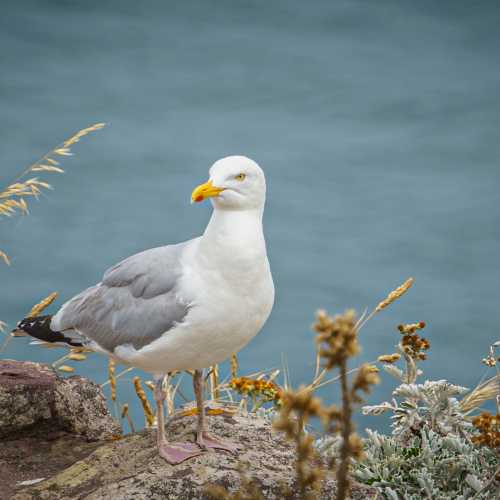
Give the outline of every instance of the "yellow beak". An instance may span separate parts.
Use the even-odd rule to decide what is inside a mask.
[[[201,202],[206,198],[219,196],[218,195],[225,189],[213,186],[211,179],[205,183],[198,186],[193,190],[191,197],[192,202]]]

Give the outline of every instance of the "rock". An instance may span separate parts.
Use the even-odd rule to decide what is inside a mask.
[[[103,444],[91,454],[47,480],[18,492],[12,500],[46,499],[127,500],[179,499],[190,500],[207,498],[205,490],[208,485],[214,484],[221,485],[234,492],[241,486],[240,466],[244,468],[247,477],[253,479],[263,493],[265,499],[283,499],[281,484],[285,483],[293,489],[295,448],[280,434],[274,431],[268,421],[255,416],[223,414],[209,417],[211,429],[216,434],[241,444],[243,448],[238,457],[222,451],[211,451],[173,467],[157,455],[154,431],[146,431],[126,436],[119,441]],[[167,428],[168,439],[175,440],[193,438],[195,417],[174,418]],[[335,497],[335,481],[328,479],[320,498],[331,499]],[[366,495],[366,489],[356,491],[355,497],[360,498]]]
[[[96,440],[109,439],[120,432],[119,426],[113,420],[108,412],[105,399],[99,386],[81,377],[61,378],[49,366],[36,363],[7,360],[0,360],[0,499],[10,498],[17,486],[41,481],[57,473],[88,455],[100,445]]]
[[[101,442],[90,442],[85,438],[62,431],[53,432],[50,421],[44,421],[21,431],[17,431],[0,440],[0,499],[8,500],[23,483],[42,480],[46,479],[84,458],[100,446]]]
[[[210,429],[218,435],[240,444],[242,448],[238,456],[220,451],[210,451],[176,466],[168,465],[156,452],[156,430],[148,430],[103,442],[89,442],[89,439],[101,439],[118,433],[118,429],[107,411],[104,398],[98,386],[80,377],[61,379],[47,366],[27,362],[1,361],[0,366],[0,431],[3,436],[0,448],[0,498],[16,500],[45,499],[129,500],[177,499],[186,500],[208,498],[205,492],[210,485],[224,486],[231,492],[238,491],[242,482],[242,469],[247,478],[253,480],[265,499],[283,499],[283,485],[295,492],[295,447],[280,433],[274,431],[270,422],[258,416],[236,414],[228,407],[219,415],[209,415]],[[197,417],[177,415],[167,425],[167,435],[170,440],[193,439]],[[329,477],[324,483],[321,499],[335,498],[335,481]],[[357,486],[353,493],[354,498],[366,497],[368,489]]]
[[[52,431],[65,431],[83,436],[88,440],[97,440],[108,439],[121,432],[119,427],[109,414],[104,396],[98,385],[81,377],[60,378],[50,366],[37,363],[8,360],[1,360],[0,365],[0,438],[35,425],[48,424]]]

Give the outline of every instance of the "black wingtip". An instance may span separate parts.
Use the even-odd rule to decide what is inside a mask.
[[[18,323],[16,330],[20,330],[33,337],[39,340],[50,343],[65,343],[71,346],[79,347],[83,344],[74,338],[65,336],[63,332],[53,331],[50,327],[52,315],[44,315],[46,316],[27,317]]]

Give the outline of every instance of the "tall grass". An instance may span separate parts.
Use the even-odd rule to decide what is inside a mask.
[[[73,156],[72,147],[85,136],[103,128],[106,123],[97,123],[79,131],[48,152],[24,170],[7,185],[0,189],[0,219],[17,215],[29,215],[29,200],[38,199],[43,191],[52,189],[51,185],[44,179],[45,174],[64,173],[61,163],[64,157]],[[52,295],[44,299],[47,303],[42,302],[33,308],[27,316],[36,316],[55,299],[57,295]],[[11,260],[5,251],[0,249],[0,261],[7,265],[11,265]],[[12,336],[8,336],[0,346],[0,354],[4,351]],[[5,331],[7,326],[5,322],[0,321],[0,331]]]

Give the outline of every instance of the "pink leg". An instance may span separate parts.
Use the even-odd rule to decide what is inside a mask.
[[[157,380],[154,392],[154,397],[157,404],[157,443],[160,456],[166,460],[169,464],[174,465],[178,464],[188,459],[199,455],[204,452],[194,443],[187,442],[179,443],[169,443],[165,436],[164,422],[163,403],[166,397],[165,391],[163,389],[163,383],[164,377]]]
[[[202,370],[195,370],[195,374],[193,378],[193,383],[197,406],[198,414],[197,436],[196,441],[201,449],[218,449],[234,453],[236,453],[238,449],[237,445],[228,441],[213,436],[209,433],[205,414],[203,397],[202,376]]]

